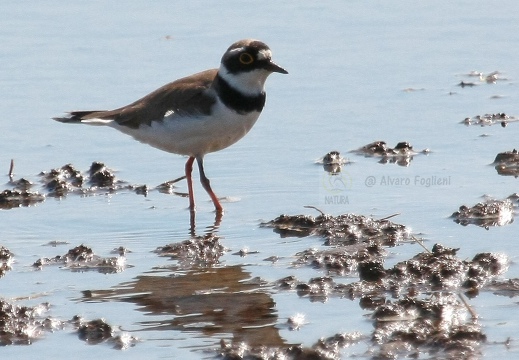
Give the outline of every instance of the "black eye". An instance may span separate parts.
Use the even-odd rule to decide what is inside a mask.
[[[253,56],[248,53],[242,53],[239,57],[240,64],[241,63],[245,65],[248,65],[252,63],[253,63],[254,59]]]

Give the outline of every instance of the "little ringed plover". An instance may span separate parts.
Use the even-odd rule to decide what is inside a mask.
[[[247,39],[233,43],[223,55],[219,68],[208,70],[179,79],[163,86],[131,104],[112,110],[72,111],[64,117],[56,117],[55,120],[65,123],[78,123],[109,126],[131,136],[139,141],[168,152],[188,156],[185,166],[185,173],[188,185],[190,211],[195,211],[195,205],[191,173],[194,160],[197,160],[201,184],[209,195],[218,213],[222,213],[223,209],[212,189],[204,171],[203,160],[205,154],[221,150],[237,142],[252,128],[262,111],[266,98],[264,84],[268,76],[273,72],[288,74],[286,70],[274,63],[271,58],[271,51],[265,43],[257,40]]]

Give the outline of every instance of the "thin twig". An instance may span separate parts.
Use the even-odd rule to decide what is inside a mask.
[[[8,175],[9,175],[10,182],[14,181],[13,180],[14,174],[14,159],[11,159],[9,171]]]
[[[182,176],[170,181],[168,181],[168,183],[173,184],[186,178],[185,174],[184,176]]]
[[[400,215],[400,213],[396,213],[394,214],[393,214],[379,220],[380,221],[388,220],[389,219],[396,216]]]
[[[470,313],[473,320],[477,320],[479,318],[475,311],[472,308],[468,303],[462,293],[458,292],[458,296],[469,312]]]
[[[310,208],[316,210],[321,213],[322,217],[323,216],[327,215],[322,211],[316,207],[314,206],[307,205],[303,207],[306,208]]]
[[[421,240],[417,238],[413,235],[411,235],[411,238],[417,243],[424,249],[427,251],[425,252],[432,253],[428,248],[424,246]]]

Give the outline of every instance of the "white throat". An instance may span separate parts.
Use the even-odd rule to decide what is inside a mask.
[[[254,96],[264,92],[264,85],[267,78],[271,72],[263,69],[258,69],[247,72],[242,72],[235,74],[229,72],[225,66],[221,63],[218,74],[232,87],[236,90],[246,95],[250,95]]]

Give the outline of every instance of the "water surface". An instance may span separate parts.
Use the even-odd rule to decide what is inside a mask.
[[[265,1],[254,5],[233,1],[216,4],[208,1],[174,2],[116,2],[94,1],[86,3],[37,2],[29,6],[10,0],[0,4],[1,79],[0,169],[7,187],[10,158],[15,160],[15,176],[37,181],[39,172],[71,163],[85,172],[93,161],[101,161],[117,171],[118,178],[152,187],[182,175],[185,159],[150,148],[110,129],[63,125],[49,119],[69,110],[114,108],[127,104],[171,80],[217,65],[222,53],[232,42],[245,37],[260,38],[272,48],[275,61],[289,70],[290,76],[272,75],[267,82],[267,105],[252,133],[231,148],[206,156],[206,170],[218,195],[232,199],[224,204],[226,213],[217,233],[230,251],[220,259],[219,265],[209,269],[187,269],[152,252],[155,248],[190,238],[188,199],[152,191],[145,197],[128,192],[82,197],[71,195],[59,200],[50,198],[37,206],[2,211],[2,244],[16,254],[13,269],[0,280],[2,299],[20,299],[21,304],[51,303],[50,316],[67,320],[78,314],[88,319],[103,318],[142,340],[129,350],[118,351],[105,344],[86,347],[70,329],[47,334],[30,346],[7,346],[0,350],[7,358],[30,358],[42,353],[51,358],[104,356],[114,358],[211,358],[221,339],[311,346],[320,337],[357,330],[369,336],[373,326],[356,302],[334,298],[315,304],[290,292],[277,292],[250,279],[270,282],[292,274],[303,280],[325,274],[310,268],[292,268],[293,254],[311,247],[322,247],[320,238],[283,238],[258,224],[282,214],[319,214],[303,206],[312,205],[332,215],[350,212],[382,218],[399,212],[394,221],[410,227],[431,246],[437,242],[457,248],[462,259],[484,251],[506,252],[513,260],[505,277],[517,277],[517,223],[486,230],[473,226],[461,227],[448,218],[461,204],[474,205],[485,193],[501,199],[517,191],[517,178],[499,176],[491,165],[497,153],[517,147],[517,124],[501,127],[466,127],[458,123],[467,117],[498,112],[518,116],[519,32],[516,1],[478,1],[436,2],[331,1],[326,3]],[[482,358],[513,357],[518,348],[491,344],[515,338],[519,324],[511,315],[517,300],[485,294],[470,301],[480,317],[490,344],[483,346]],[[104,257],[120,245],[129,249],[127,270],[119,273],[75,272],[53,266],[36,272],[31,266],[39,257],[60,255],[82,243]],[[339,150],[353,162],[342,169],[349,182],[345,203],[326,203],[322,167],[314,162],[330,150]],[[408,167],[386,164],[347,152],[378,139],[392,146],[407,140],[418,150],[429,148],[429,155],[416,155]],[[213,208],[202,188],[196,183],[198,206],[196,234],[207,234],[214,221]],[[390,249],[391,258],[386,265],[414,256],[421,248],[410,244]],[[504,78],[491,85],[465,75],[474,70],[488,73],[498,70]],[[306,314],[307,324],[298,331],[289,331],[284,322],[298,312]],[[449,177],[448,185],[428,187],[414,182],[415,178]],[[221,289],[219,296],[192,297],[212,287]],[[365,354],[365,343],[344,352],[344,356]],[[409,179],[410,184],[393,185],[381,180],[392,178]],[[224,309],[231,302],[251,305],[246,309]],[[232,254],[245,248],[254,253],[242,258]],[[457,87],[461,80],[477,82],[475,87]],[[43,246],[51,241],[69,242],[59,247]],[[84,298],[85,290],[101,294],[98,298]],[[281,258],[276,264],[264,260],[272,255]],[[365,186],[370,175],[376,179],[375,186]]]

